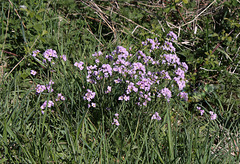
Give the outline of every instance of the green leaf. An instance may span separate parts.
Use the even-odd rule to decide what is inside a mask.
[[[219,48],[216,49],[216,50],[223,53],[224,55],[225,53],[226,58],[228,58],[232,63],[233,61],[229,55],[223,50],[222,50]]]
[[[188,0],[183,0],[183,1],[186,5],[188,2]]]
[[[26,72],[23,73],[19,76],[24,79],[29,76],[28,75]]]
[[[41,24],[37,24],[33,26],[36,31],[38,32],[42,30],[42,25]]]
[[[37,13],[38,14],[46,10],[47,9],[39,9]]]
[[[44,29],[41,35],[42,36],[43,36],[49,32],[45,30]]]
[[[3,163],[7,161],[7,160],[8,159],[4,158],[0,160],[0,163]]]
[[[42,17],[41,16],[37,14],[36,17],[39,21],[42,21]]]

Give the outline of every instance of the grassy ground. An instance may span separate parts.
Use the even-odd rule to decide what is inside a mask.
[[[240,158],[239,151],[239,104],[239,70],[238,66],[239,40],[239,1],[227,2],[207,1],[151,2],[141,1],[137,2],[79,1],[70,0],[66,1],[46,1],[42,0],[20,1],[12,1],[1,2],[1,39],[0,46],[1,52],[0,115],[0,163],[205,163],[239,163]],[[167,70],[172,79],[160,78],[158,83],[153,80],[149,91],[143,91],[150,100],[145,99],[139,92],[127,94],[126,90],[130,81],[136,85],[141,76],[135,78],[129,74],[125,76],[118,71],[114,71],[104,70],[103,64],[109,64],[112,68],[117,65],[117,56],[123,54],[128,54],[124,60],[129,61],[130,65],[125,63],[126,69],[132,68],[130,64],[142,62],[152,74],[163,70]],[[172,39],[166,36],[170,31],[174,31],[178,37],[178,41],[172,41],[176,51],[171,53],[177,55],[180,61],[188,63],[188,70],[185,74],[186,87],[180,91],[176,82],[173,78],[176,74],[174,65],[155,64],[145,64],[139,56],[139,49],[154,60],[163,61],[164,55],[170,52],[161,48],[151,49],[151,45],[145,46],[141,43],[149,39],[157,38],[160,46],[164,45],[164,41]],[[44,54],[48,48],[56,51],[58,58],[52,57],[51,61],[42,61],[48,59]],[[163,92],[162,88],[170,88],[172,97],[168,102],[168,98]],[[184,101],[179,95],[180,92],[188,92],[188,100]],[[156,111],[162,119],[152,119]],[[41,88],[37,85],[42,85],[46,87],[43,92],[36,90]],[[118,100],[123,96],[129,95],[131,99]],[[94,76],[93,71],[100,71],[99,76]],[[112,55],[114,60],[106,59],[107,55]],[[84,62],[82,70],[81,66],[75,62]],[[154,79],[151,75],[143,74],[150,79]],[[35,49],[41,51],[34,56]],[[119,50],[121,45],[127,49]],[[49,104],[50,100],[54,103],[53,107]],[[49,106],[43,106],[46,100]],[[34,76],[31,70],[37,71]],[[86,67],[96,65],[96,68]],[[120,79],[120,84],[114,81]],[[94,78],[88,77],[89,73]],[[202,116],[200,110],[204,110]],[[142,104],[148,102],[147,106]]]

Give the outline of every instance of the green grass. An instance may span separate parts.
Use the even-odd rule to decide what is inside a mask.
[[[0,89],[0,163],[167,163],[239,163],[240,159],[239,152],[239,91],[234,90],[221,93],[221,85],[213,89],[206,85],[204,92],[204,96],[200,96],[199,101],[185,102],[173,98],[169,103],[163,99],[144,108],[137,107],[133,101],[116,103],[114,100],[121,94],[123,89],[121,85],[116,88],[111,96],[104,95],[105,88],[111,83],[107,80],[95,85],[86,82],[86,69],[82,72],[72,65],[79,60],[89,64],[93,63],[92,54],[100,50],[106,54],[110,54],[119,44],[127,48],[132,47],[133,52],[141,47],[139,43],[141,39],[152,38],[152,34],[141,28],[135,35],[127,32],[117,33],[117,38],[113,35],[101,16],[97,17],[92,8],[83,3],[75,3],[71,1],[62,2],[30,0],[21,3],[13,2],[13,6],[8,2],[1,2],[1,40],[0,49],[16,54],[16,56],[1,51],[1,66],[4,70],[1,76]],[[46,49],[55,49],[58,54],[67,56],[67,61],[59,60],[52,66],[48,66],[30,55],[37,48],[43,53]],[[97,103],[97,108],[87,108],[87,102],[82,99],[88,87],[97,92],[95,99]],[[36,84],[46,84],[51,79],[55,82],[53,94],[45,92],[39,95],[35,94]],[[54,100],[56,93],[62,93],[67,100],[59,102],[54,101],[54,109],[46,108],[42,115],[40,107],[45,100]],[[128,21],[119,18],[112,14],[113,22],[122,22],[124,26],[132,29],[136,28]],[[120,126],[112,125],[115,112],[119,114]],[[150,120],[153,112],[159,112],[162,120]],[[218,116],[216,120],[210,120],[209,111],[215,112]],[[202,117],[196,109],[199,105],[206,111]],[[239,75],[226,75],[234,78],[235,83],[239,82]],[[18,5],[26,5],[29,11],[20,10]],[[36,77],[30,75],[31,68],[38,72]],[[130,13],[129,18],[133,19],[138,10],[134,8],[133,17]],[[165,33],[161,31],[159,40],[164,40]],[[149,28],[149,24],[134,20],[138,23]],[[182,54],[182,46],[178,45],[177,53]],[[206,39],[210,31],[206,30],[202,39]],[[211,44],[206,44],[206,49],[212,49]],[[189,68],[189,74],[193,73],[195,68]],[[160,27],[153,27],[155,33]],[[8,67],[3,67],[4,62],[8,63]],[[124,12],[132,9],[125,7]],[[21,20],[14,9],[18,10]],[[108,105],[112,110],[105,110]],[[198,97],[201,91],[196,92]],[[143,12],[143,17],[147,14]]]

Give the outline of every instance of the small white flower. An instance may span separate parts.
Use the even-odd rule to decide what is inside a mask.
[[[26,10],[28,8],[24,5],[20,5],[20,9],[21,8]]]

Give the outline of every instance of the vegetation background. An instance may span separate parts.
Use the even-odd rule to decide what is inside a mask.
[[[239,153],[240,139],[239,123],[240,101],[239,51],[240,47],[240,4],[239,0],[195,0],[154,0],[150,1],[120,0],[98,0],[94,1],[74,0],[6,0],[0,2],[0,55],[0,163],[205,163],[239,163],[240,157]],[[175,32],[179,38],[175,44],[177,56],[187,63],[189,67],[187,75],[188,82],[186,91],[190,95],[187,103],[175,99],[169,103],[161,102],[147,109],[147,114],[140,110],[136,110],[133,104],[113,105],[113,110],[107,111],[99,106],[96,110],[88,110],[82,99],[82,86],[87,85],[72,64],[79,60],[91,63],[93,53],[99,51],[110,53],[119,45],[136,50],[140,48],[142,42],[149,38],[157,38],[162,43],[169,31]],[[62,93],[67,98],[46,115],[42,115],[40,107],[42,100],[40,96],[36,96],[35,89],[37,83],[43,83],[47,79],[54,79],[56,90]],[[45,66],[30,54],[37,49],[43,52],[47,49],[55,49],[58,54],[67,56],[67,62],[57,63],[54,69]],[[151,120],[151,114],[157,110],[162,117],[161,121]],[[119,115],[120,126],[112,125],[113,117],[118,111]],[[216,120],[210,120],[208,115],[209,111],[214,111],[218,116]],[[205,110],[206,114],[201,116],[196,108],[198,106]],[[39,73],[34,77],[30,74],[30,70],[35,70]],[[111,100],[106,98],[101,104],[110,104]],[[103,83],[102,87],[106,87]]]

